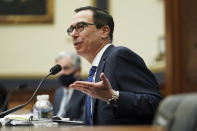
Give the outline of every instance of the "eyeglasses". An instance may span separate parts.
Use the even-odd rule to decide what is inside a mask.
[[[96,25],[94,24],[84,22],[80,22],[75,25],[77,26],[73,26],[71,25],[67,30],[68,35],[71,36],[71,32],[72,33],[74,29],[79,33],[83,31],[85,28],[86,27],[89,25]]]

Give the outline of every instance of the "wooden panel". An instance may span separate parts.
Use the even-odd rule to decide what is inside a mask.
[[[47,126],[43,124],[43,126],[31,126],[33,127],[26,126],[20,127],[22,126],[17,126],[9,127],[9,126],[1,128],[1,131],[165,131],[165,128],[160,126],[144,126],[146,125],[138,126],[90,126],[76,126],[62,125],[64,124],[57,126],[48,124]]]
[[[181,51],[184,52],[183,55],[183,59],[181,65],[182,65],[183,73],[182,78],[183,76],[183,87],[181,91],[184,92],[188,92],[197,91],[197,59],[196,61],[197,53],[197,18],[196,14],[197,10],[197,1],[195,0],[183,0],[179,2],[181,7],[180,13],[182,14],[180,18],[181,24],[180,22],[181,28],[181,37],[180,37],[182,46]]]
[[[165,80],[166,80],[165,95],[169,95],[174,93],[176,88],[176,86],[174,85],[179,84],[175,82],[178,81],[174,79],[176,79],[176,72],[179,72],[179,67],[175,68],[174,67],[173,65],[178,65],[179,59],[177,58],[176,60],[175,57],[178,56],[178,52],[177,51],[179,50],[175,50],[176,45],[178,42],[177,36],[178,28],[178,11],[177,13],[178,7],[177,0],[171,1],[173,0],[165,0],[165,11],[166,29],[166,71]]]
[[[196,61],[197,55],[197,14],[196,16],[197,8],[197,1],[195,0],[166,0],[165,2],[166,16],[166,44],[167,48],[166,52],[167,62],[166,60],[167,65],[166,72],[166,82],[165,93],[169,95],[169,94],[173,94],[187,92],[196,92],[197,90],[197,59]]]
[[[33,91],[31,90],[24,90],[20,91],[17,91],[12,94],[10,98],[8,107],[9,109],[14,107],[25,103],[32,97],[33,93]],[[20,110],[29,110],[31,111],[35,102],[36,102],[36,97],[37,95],[42,94],[49,94],[51,104],[53,101],[54,88],[53,90],[43,91],[38,91],[38,92],[34,99],[33,99],[31,103],[30,103],[25,107]]]

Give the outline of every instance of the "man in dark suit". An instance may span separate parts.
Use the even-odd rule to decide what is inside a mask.
[[[62,68],[61,72],[58,73],[58,79],[62,86],[63,87],[58,88],[55,93],[54,96],[53,113],[54,117],[55,115],[66,118],[70,118],[72,120],[80,120],[83,112],[85,101],[85,94],[77,90],[70,89],[68,88],[70,84],[71,84],[77,80],[80,80],[81,68],[81,63],[80,59],[78,55],[74,53],[63,51],[65,52],[60,52],[56,58],[56,64],[58,64],[62,66]]]
[[[130,124],[134,125],[139,124],[149,124],[152,122],[153,116],[160,101],[162,97],[158,88],[158,85],[154,76],[148,69],[145,64],[141,57],[129,49],[125,47],[116,47],[112,44],[114,25],[113,19],[111,15],[107,12],[101,9],[94,7],[89,6],[85,7],[82,7],[75,10],[75,15],[73,21],[71,25],[67,30],[68,34],[72,37],[73,44],[75,49],[77,53],[86,59],[92,66],[89,77],[89,82],[83,82],[77,81],[70,85],[70,87],[81,91],[92,97],[87,97],[85,113],[84,119],[88,125],[113,125]]]

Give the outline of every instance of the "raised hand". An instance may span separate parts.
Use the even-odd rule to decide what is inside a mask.
[[[100,75],[101,81],[96,83],[92,82],[82,81],[77,81],[70,85],[69,88],[73,88],[81,91],[94,98],[100,99],[104,101],[106,101],[111,98],[113,94],[113,90],[109,81],[105,75],[103,74],[105,73],[101,73]]]

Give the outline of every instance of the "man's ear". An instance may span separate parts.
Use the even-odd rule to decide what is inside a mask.
[[[102,28],[102,38],[107,38],[108,36],[109,38],[110,30],[109,26],[106,25],[100,28]]]

